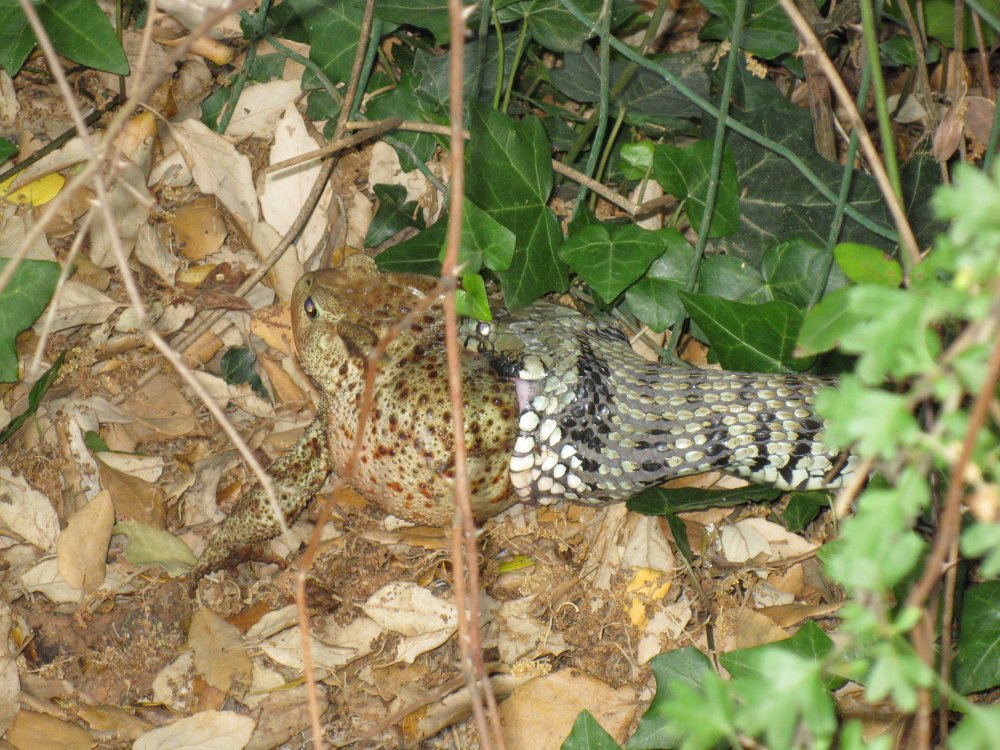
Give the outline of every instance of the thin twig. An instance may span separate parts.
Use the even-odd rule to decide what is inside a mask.
[[[909,272],[920,262],[920,249],[899,199],[893,189],[888,175],[860,114],[841,77],[825,52],[819,40],[800,12],[791,0],[778,0],[795,26],[809,53],[815,56],[853,127],[859,134],[860,142],[870,169],[883,195],[899,235],[903,252],[902,256],[904,268]],[[871,63],[878,64],[877,58]]]

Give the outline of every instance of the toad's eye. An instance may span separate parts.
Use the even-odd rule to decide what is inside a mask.
[[[306,314],[310,319],[314,319],[318,313],[318,309],[311,297],[305,299],[303,304],[304,310]]]

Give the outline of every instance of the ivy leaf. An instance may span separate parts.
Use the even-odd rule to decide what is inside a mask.
[[[443,216],[431,226],[416,235],[385,250],[375,257],[376,264],[383,270],[401,273],[413,273],[440,277],[441,265],[440,256],[442,247],[445,243],[447,222]]]
[[[557,255],[563,238],[558,222],[547,204],[553,185],[550,144],[540,121],[532,116],[517,122],[485,105],[475,104],[471,107],[471,137],[467,151],[466,196],[516,236],[514,257],[509,269],[498,271],[507,305],[517,307],[529,304],[546,292],[565,290],[568,280],[565,267]]]
[[[581,24],[556,0],[517,0],[513,2],[501,0],[496,5],[497,15],[502,24],[522,18],[534,40],[544,47],[557,52],[578,52],[583,42],[594,34],[595,27]],[[596,19],[602,5],[602,0],[580,0],[575,4],[587,16]]]
[[[664,252],[664,241],[659,233],[643,229],[633,224],[592,224],[567,238],[558,255],[565,261],[606,301],[613,300],[648,269],[651,262]]]
[[[666,244],[664,253],[653,262],[644,276],[627,289],[625,297],[631,312],[643,323],[658,333],[674,323],[684,308],[676,292],[685,288],[695,253],[694,249],[676,229],[668,228],[658,232]]]
[[[802,321],[802,313],[788,302],[776,301],[760,305],[748,305],[705,295],[680,292],[680,296],[690,316],[707,336],[723,367],[732,370],[758,372],[773,372],[800,371],[810,364],[794,358],[793,353],[796,340]]]
[[[771,299],[782,299],[804,309],[810,304],[817,287],[823,282],[822,273],[829,257],[825,247],[820,246],[809,240],[791,239],[769,248],[764,252],[760,270],[766,282]],[[819,291],[828,294],[846,285],[847,280],[836,265],[831,265],[825,288]]]
[[[509,268],[514,256],[516,244],[516,236],[512,232],[495,220],[487,213],[465,198],[463,202],[462,232],[458,262],[463,273],[477,274],[484,265],[495,272]],[[439,259],[443,263],[447,248],[445,242],[441,246]],[[447,226],[447,216],[442,216],[436,224],[443,223]]]
[[[561,746],[561,750],[621,750],[620,746],[614,739],[597,721],[589,711],[583,709],[576,719],[570,733]]]
[[[379,201],[378,207],[373,217],[364,240],[365,247],[374,247],[386,241],[402,230],[408,228],[423,229],[425,225],[422,213],[416,201],[406,201],[407,191],[403,185],[375,184],[373,189]]]
[[[477,273],[471,273],[461,276],[462,289],[456,290],[456,310],[458,315],[488,321],[492,319],[483,278]]]
[[[1000,581],[989,581],[972,587],[966,592],[962,607],[958,645],[953,667],[955,688],[964,694],[990,690],[1000,685],[1000,598]]]
[[[797,492],[793,493],[782,515],[786,528],[793,533],[799,533],[815,519],[821,510],[830,506],[830,499],[826,492]]]
[[[227,350],[222,356],[220,362],[223,379],[230,384],[241,384],[248,383],[256,395],[266,400],[270,399],[256,369],[256,355],[251,349],[244,347],[234,347]]]
[[[854,243],[840,243],[833,249],[837,263],[849,279],[857,283],[871,283],[894,288],[901,284],[903,279],[903,271],[899,262],[889,257],[880,250],[869,245]]]
[[[686,213],[695,231],[699,231],[704,217],[705,205],[709,184],[713,146],[712,141],[704,140],[685,148],[659,144],[655,150],[653,160],[653,173],[656,179],[668,193],[686,202]],[[715,238],[731,235],[738,229],[740,213],[736,165],[732,154],[727,148],[723,154],[716,199],[709,236]]]
[[[50,261],[24,260],[20,264],[7,285],[0,293],[0,382],[15,382],[18,378],[18,363],[15,342],[16,337],[34,323],[45,309],[54,292],[60,271],[59,264]],[[0,274],[10,261],[6,259],[0,259]]]

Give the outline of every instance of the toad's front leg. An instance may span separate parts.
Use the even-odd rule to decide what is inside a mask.
[[[199,579],[206,574],[250,560],[275,561],[265,547],[266,542],[280,532],[281,526],[274,513],[266,492],[258,485],[247,493],[211,539],[190,573],[191,588],[196,587]],[[291,523],[303,511],[323,485],[332,469],[326,429],[327,417],[322,408],[302,436],[289,451],[270,466],[267,472],[272,479],[276,497],[287,523]]]

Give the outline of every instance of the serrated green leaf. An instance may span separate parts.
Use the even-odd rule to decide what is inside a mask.
[[[964,694],[990,690],[1000,685],[1000,581],[989,581],[972,587],[966,592],[961,611],[959,640],[953,666],[953,676],[955,688]]]
[[[561,745],[561,750],[621,750],[620,746],[609,733],[605,731],[589,711],[583,709],[577,717],[567,738]]]
[[[23,260],[7,285],[0,293],[0,382],[15,382],[18,378],[18,363],[15,342],[16,337],[34,323],[45,309],[54,292],[60,269],[58,263],[36,260]],[[6,259],[0,259],[0,274],[10,261]]]
[[[726,369],[756,372],[781,372],[802,370],[809,363],[794,359],[793,353],[802,319],[802,313],[791,304],[781,301],[770,302],[762,305],[746,305],[715,297],[679,292],[680,296],[690,316],[707,335],[715,353]]]
[[[685,207],[688,218],[695,231],[699,231],[704,217],[705,205],[709,184],[713,146],[712,141],[702,140],[688,147],[682,148],[661,144],[656,147],[653,160],[653,174],[662,187],[670,194],[686,202]],[[739,200],[735,161],[728,148],[723,154],[715,205],[709,237],[716,238],[733,234],[739,226]]]
[[[892,259],[876,248],[856,243],[840,243],[834,249],[836,261],[847,277],[858,284],[871,283],[895,288],[899,286],[903,279],[903,271],[898,261]]]
[[[529,117],[516,121],[485,106],[474,104],[471,109],[471,137],[467,151],[466,196],[516,236],[515,253],[509,269],[498,271],[507,304],[512,307],[525,306],[547,292],[565,290],[568,280],[565,267],[557,256],[562,237],[558,222],[547,204],[553,183],[550,144],[538,118]]]
[[[113,533],[126,535],[130,539],[124,553],[127,560],[133,565],[140,567],[157,563],[173,576],[181,576],[190,571],[197,559],[184,542],[166,531],[135,521],[123,521],[115,524]]]
[[[616,225],[610,224],[592,224],[567,238],[559,253],[560,258],[569,264],[604,300],[612,301],[647,270],[653,260],[663,253],[665,246],[663,238],[656,232],[645,230],[633,224]]]

